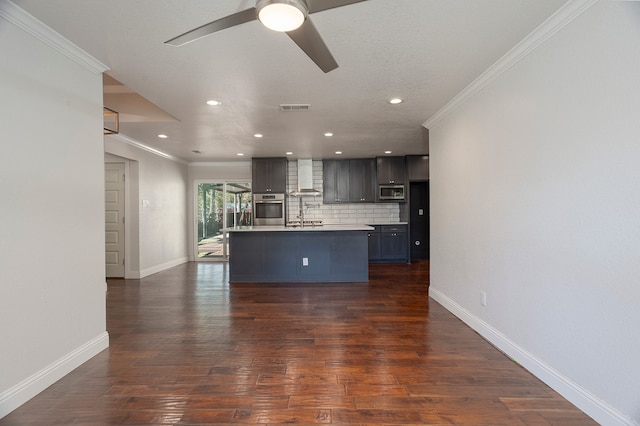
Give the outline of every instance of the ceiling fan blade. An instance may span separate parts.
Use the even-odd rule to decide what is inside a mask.
[[[257,19],[255,8],[250,8],[225,17],[201,26],[171,39],[165,42],[165,44],[180,46],[208,35],[219,31]]]
[[[306,0],[307,5],[308,7],[309,13],[313,13],[326,10],[351,4],[361,2],[367,0]]]
[[[302,26],[295,30],[286,33],[307,55],[312,61],[316,63],[321,70],[326,73],[338,67],[338,65],[308,16]]]

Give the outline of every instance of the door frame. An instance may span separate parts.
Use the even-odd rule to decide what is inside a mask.
[[[223,199],[226,195],[227,191],[227,185],[231,183],[247,183],[251,185],[251,179],[194,179],[193,183],[192,212],[192,224],[193,228],[192,235],[193,241],[191,253],[195,262],[226,262],[229,258],[227,239],[228,238],[227,234],[223,232],[223,255],[218,257],[198,257],[198,186],[205,183],[222,184],[223,186]],[[223,222],[227,221],[227,215],[223,213]],[[225,222],[222,227],[228,226]]]
[[[119,215],[121,214],[121,219],[119,216],[118,221],[122,219],[122,234],[117,237],[123,239],[122,252],[118,252],[118,256],[123,261],[122,268],[122,276],[118,275],[110,276],[107,274],[104,275],[108,278],[126,278],[127,258],[127,243],[129,239],[126,235],[127,227],[127,221],[126,217],[128,209],[127,204],[128,195],[126,185],[127,181],[126,174],[127,165],[125,161],[108,160],[105,158],[104,164],[106,169],[106,165],[117,165],[122,167],[122,193],[117,195],[123,198],[122,207],[123,211],[119,211]],[[106,200],[105,202],[105,216],[106,214]],[[109,269],[105,263],[105,270]],[[106,175],[105,177],[105,190],[106,188]],[[106,253],[106,246],[105,251]]]
[[[137,185],[132,182],[134,175],[131,164],[133,160],[106,152],[104,154],[104,163],[124,163],[124,173],[125,177],[124,186],[125,195],[124,208],[124,235],[125,241],[124,252],[125,266],[124,279],[140,279],[139,261],[138,258],[134,253],[138,248],[138,240],[133,236],[134,226],[137,230],[138,225],[137,221],[133,222],[137,218],[137,201],[135,205],[132,200],[137,200],[138,197]],[[134,212],[134,206],[136,207]]]

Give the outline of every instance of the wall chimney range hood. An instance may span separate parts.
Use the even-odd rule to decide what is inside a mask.
[[[313,188],[313,180],[312,163],[312,159],[297,159],[298,183],[297,190],[291,192],[290,195],[295,196],[303,196],[307,195],[312,196],[317,196],[321,195],[321,192]]]

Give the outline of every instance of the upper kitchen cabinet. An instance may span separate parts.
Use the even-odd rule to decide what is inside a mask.
[[[287,159],[283,157],[277,157],[273,158],[252,158],[252,189],[253,193],[285,193],[287,180]]]
[[[350,202],[375,202],[375,187],[376,165],[375,161],[372,157],[371,159],[353,159],[349,160],[349,198]]]
[[[421,181],[425,181],[429,180],[429,155],[410,155],[406,157],[406,164],[408,181],[412,182]]]
[[[323,160],[323,200],[325,204],[336,203],[344,203],[375,202],[375,163],[374,159],[360,159],[330,160]]]
[[[377,157],[377,182],[382,185],[387,184],[404,184],[406,177],[405,168],[406,170],[405,161],[405,157],[395,156],[397,157]]]
[[[344,203],[349,202],[349,164],[348,160],[323,160],[323,201],[325,204],[338,203]]]

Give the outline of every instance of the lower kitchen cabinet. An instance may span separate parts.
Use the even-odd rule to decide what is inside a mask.
[[[401,225],[369,225],[375,228],[373,231],[369,231],[368,236],[369,246],[369,263],[403,263],[408,262],[408,232],[407,225]]]
[[[381,251],[380,248],[380,238],[381,236],[379,230],[374,226],[377,230],[369,231],[368,234],[368,256],[369,262],[375,262],[380,260]]]
[[[259,226],[249,230],[239,229],[229,229],[229,282],[368,282],[367,241],[367,228],[360,226],[338,228],[329,226],[295,230],[291,228],[265,227],[270,229],[262,231]]]

